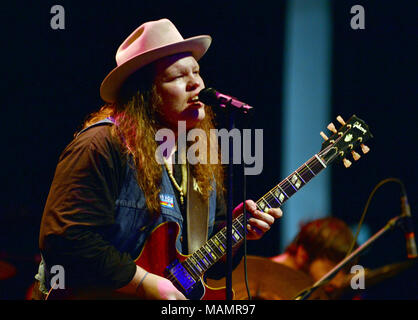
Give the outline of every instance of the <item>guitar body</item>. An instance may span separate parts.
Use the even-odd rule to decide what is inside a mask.
[[[182,262],[187,259],[188,255],[183,255],[177,251],[175,244],[180,231],[180,226],[175,222],[164,222],[154,229],[148,238],[140,254],[135,260],[136,264],[151,273],[167,278],[167,267],[175,261]],[[101,299],[133,299],[131,297],[114,292],[107,292],[89,289],[74,291],[70,289],[51,289],[46,299],[49,300],[68,300]],[[193,287],[193,288],[186,293],[182,289],[177,283],[172,282],[189,300],[226,300],[226,287],[214,288],[210,288],[201,278]]]
[[[135,261],[137,265],[152,273],[156,274],[163,277],[167,277],[167,267],[174,261],[182,262],[187,259],[188,255],[183,255],[177,251],[175,244],[176,244],[176,240],[179,235],[180,227],[176,222],[166,222],[161,224],[155,228],[147,240],[142,251],[139,256]],[[211,288],[202,280],[197,283],[190,292],[186,293],[183,292],[188,299],[195,300],[226,300],[226,287],[216,288]]]

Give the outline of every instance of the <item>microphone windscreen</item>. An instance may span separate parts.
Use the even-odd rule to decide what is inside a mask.
[[[216,105],[219,103],[217,97],[216,90],[212,88],[205,88],[201,90],[198,95],[200,101],[207,105],[212,105],[210,106]]]

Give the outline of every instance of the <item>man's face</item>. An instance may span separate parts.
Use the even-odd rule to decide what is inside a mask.
[[[330,259],[323,258],[319,258],[315,260],[309,265],[309,273],[314,280],[317,281],[320,279],[332,269],[336,266],[336,263],[329,260]],[[346,275],[343,270],[340,270],[337,274],[329,283],[335,287],[340,287],[344,284],[346,279]]]
[[[177,130],[178,121],[186,121],[186,127],[191,128],[195,127],[205,117],[204,104],[193,100],[204,87],[204,83],[199,73],[199,66],[194,57],[186,53],[181,53],[161,59],[156,62],[156,74],[154,82],[156,87],[157,93],[161,99],[161,105],[158,107],[162,122],[173,130]]]

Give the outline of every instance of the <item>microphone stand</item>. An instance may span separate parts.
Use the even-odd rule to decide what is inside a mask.
[[[233,173],[234,169],[233,162],[233,143],[232,139],[229,139],[229,156],[228,177],[228,192],[227,215],[226,231],[227,245],[226,249],[227,253],[227,261],[226,284],[226,300],[233,300],[232,281],[233,258],[232,237],[233,205]],[[232,105],[230,100],[226,105],[229,117],[229,132],[235,128],[235,123],[236,113],[241,110],[240,115],[252,115],[253,108],[238,108]],[[244,226],[244,231],[243,229],[244,236],[244,241],[246,241],[245,235],[247,231],[246,228],[246,211],[245,198],[243,204]],[[244,180],[244,190],[245,188],[245,175],[244,166],[243,164]],[[246,196],[245,190],[243,191],[244,197]]]
[[[227,208],[226,231],[226,298],[228,300],[233,300],[232,281],[233,257],[232,232],[233,208],[233,172],[234,168],[233,164],[233,141],[229,140],[229,161],[231,161],[228,166],[228,195]],[[207,93],[202,97],[199,92],[199,99],[207,105],[214,106],[225,109],[229,116],[229,132],[235,128],[235,117],[238,110],[243,114],[249,113],[253,108],[245,104],[234,101],[233,97],[223,96],[219,100],[217,95],[215,99],[211,94],[207,95]],[[244,203],[243,211],[246,212]],[[246,232],[246,226],[244,226],[244,232]]]
[[[226,284],[226,300],[233,300],[232,281],[233,258],[232,243],[232,236],[233,196],[233,162],[230,161],[233,159],[233,141],[229,140],[229,155],[228,176],[228,191],[227,214],[227,223],[226,228],[227,248],[226,247],[227,254],[227,261]],[[229,118],[229,131],[235,128],[235,110],[231,109],[233,110],[228,110]]]
[[[345,258],[336,266],[315,283],[310,287],[304,290],[297,295],[293,300],[304,300],[308,299],[311,294],[317,289],[322,286],[328,283],[344,266],[362,253],[367,248],[379,238],[388,231],[391,230],[401,222],[406,216],[400,215],[393,218],[381,229],[371,237],[367,241],[348,256]]]

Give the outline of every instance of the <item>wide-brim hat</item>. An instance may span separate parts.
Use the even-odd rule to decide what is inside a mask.
[[[117,66],[109,73],[103,81],[100,88],[100,94],[103,100],[111,103],[117,100],[119,90],[128,77],[141,68],[161,58],[172,55],[177,53],[190,52],[197,61],[207,52],[212,40],[210,36],[206,35],[196,36],[188,39],[184,39],[172,22],[166,18],[161,20],[144,23],[128,36],[118,49],[116,55],[116,62]]]

